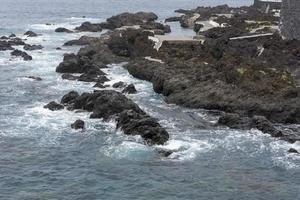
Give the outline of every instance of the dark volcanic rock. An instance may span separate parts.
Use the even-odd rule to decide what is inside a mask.
[[[75,28],[75,30],[85,32],[101,32],[102,30],[101,24],[93,24],[89,22],[85,22],[81,24],[81,26]]]
[[[16,35],[14,34],[12,34],[8,37],[11,38],[16,37]]]
[[[36,81],[42,81],[42,78],[35,76],[26,76],[26,78],[35,80]]]
[[[170,17],[166,19],[165,18],[165,22],[174,22],[182,20],[181,19],[181,17]]]
[[[25,33],[23,34],[26,35],[29,37],[36,37],[39,35],[32,31],[28,31]]]
[[[127,97],[120,93],[112,90],[105,90],[97,92],[96,93],[97,97],[94,103],[93,114],[90,116],[93,118],[102,118],[107,119],[126,110],[133,110],[139,113],[140,113],[144,114],[144,112],[131,100],[127,98]]]
[[[76,76],[68,73],[66,73],[62,75],[62,79],[71,80],[76,80],[80,77],[78,76]]]
[[[140,25],[145,24],[143,23],[153,21],[157,19],[158,19],[157,15],[151,12],[146,12],[130,13],[126,13],[128,12],[113,16],[110,18],[108,18],[106,22],[101,24],[102,27],[108,29],[112,29],[119,28],[123,26],[127,26]]]
[[[132,94],[136,94],[137,92],[137,91],[134,85],[133,84],[129,84],[122,92],[123,93]]]
[[[76,120],[72,125],[71,123],[71,128],[76,129],[84,129],[84,126],[85,124],[83,120]]]
[[[0,39],[3,40],[8,40],[10,38],[6,36],[1,36]]]
[[[94,87],[103,88],[101,89],[106,88],[103,84],[104,83],[98,82],[100,83],[96,83],[93,87]]]
[[[58,27],[60,28],[55,29],[55,32],[62,33],[72,33],[74,32],[66,28]]]
[[[298,153],[296,154],[300,153],[296,150],[297,149],[291,148],[287,151],[290,153]]]
[[[24,48],[24,50],[32,51],[35,50],[39,50],[43,49],[43,46],[39,45],[33,45],[25,44],[23,48]]]
[[[16,37],[13,38],[11,38],[7,41],[10,45],[15,46],[25,45],[25,42],[21,40],[23,39]]]
[[[119,82],[117,82],[112,85],[113,88],[122,88],[126,86],[126,83],[125,83],[121,81]]]
[[[24,60],[27,61],[32,60],[32,57],[25,52],[19,50],[15,50],[12,52],[11,53],[12,56],[23,57]]]
[[[14,49],[10,44],[9,42],[5,41],[0,41],[0,51],[1,51],[13,50]]]
[[[78,92],[74,91],[72,91],[62,97],[61,102],[63,104],[69,104],[74,103],[76,98],[80,96],[79,95]]]
[[[144,139],[146,143],[150,145],[159,144],[163,144],[169,139],[169,135],[165,129],[161,127],[157,120],[148,116],[144,114],[138,113],[133,110],[126,110],[121,113],[117,119],[117,127],[122,129],[125,134],[130,135],[139,135]]]
[[[47,109],[48,109],[52,111],[60,110],[64,109],[64,106],[55,102],[56,101],[53,101],[48,104],[43,107]]]
[[[225,125],[231,128],[238,129],[248,129],[255,128],[265,133],[267,133],[274,137],[278,137],[289,142],[293,143],[300,140],[300,136],[296,136],[293,134],[283,132],[279,130],[269,121],[264,117],[262,116],[244,117],[242,117],[237,114],[226,114],[222,116],[221,116],[218,122],[218,124],[223,125]]]
[[[79,38],[81,39],[77,39],[69,41],[64,44],[64,46],[72,46],[76,45],[80,46],[87,45],[95,43],[99,40],[98,38],[86,36],[82,36],[82,37]]]

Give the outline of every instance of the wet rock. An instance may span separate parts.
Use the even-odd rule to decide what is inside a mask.
[[[78,79],[78,81],[89,82],[93,82],[102,83],[102,84],[110,80],[104,75],[102,75],[90,74],[85,73],[81,75]]]
[[[60,110],[64,109],[64,106],[55,102],[56,101],[53,101],[48,104],[43,107],[47,109],[48,109],[52,111]]]
[[[62,97],[61,102],[63,104],[69,104],[74,103],[76,98],[80,96],[79,95],[78,92],[74,91],[72,91]]]
[[[38,34],[32,31],[28,31],[25,33],[23,34],[26,35],[29,37],[37,37],[38,35]]]
[[[85,32],[101,32],[102,30],[101,24],[93,24],[89,22],[85,22],[81,24],[81,26],[75,28],[75,30]]]
[[[133,84],[129,84],[122,92],[123,93],[132,94],[136,94],[137,92],[137,91],[134,85]]]
[[[8,37],[11,38],[16,37],[16,35],[14,34],[12,34]]]
[[[35,80],[36,81],[42,81],[42,78],[41,77],[33,76],[26,76],[26,78]]]
[[[127,98],[127,97],[120,93],[112,90],[103,90],[95,93],[97,97],[94,102],[94,106],[93,111],[91,118],[102,118],[107,119],[122,112],[126,110],[133,110],[137,112],[138,113],[144,113],[133,101]]]
[[[25,44],[23,48],[25,49],[23,50],[31,51],[35,50],[39,50],[43,49],[43,46],[41,45],[33,45]]]
[[[1,36],[0,39],[3,40],[8,40],[10,38],[6,36]]]
[[[145,23],[141,25],[142,30],[143,29],[150,30],[161,30],[165,33],[170,33],[171,31],[171,29],[169,25],[164,25],[160,23],[156,22],[154,22],[150,21],[150,22]]]
[[[10,42],[4,41],[0,41],[0,51],[14,50],[14,48],[8,43]]]
[[[164,157],[168,157],[175,152],[172,152],[174,151],[162,149],[158,149],[157,152],[160,156]]]
[[[101,89],[106,88],[103,84],[104,83],[99,82],[97,83],[92,87],[94,87],[103,88]]]
[[[203,24],[199,23],[195,23],[194,26],[194,30],[197,34],[201,29],[202,28],[205,26]]]
[[[62,50],[62,48],[61,47],[57,47],[56,50]]]
[[[163,144],[169,139],[169,135],[166,130],[162,127],[160,125],[157,120],[145,114],[140,113],[136,112],[133,110],[126,110],[121,113],[117,119],[117,127],[121,129],[124,133],[124,134],[131,135],[139,135],[144,139],[147,144],[152,145],[158,144],[159,145]]]
[[[181,17],[170,17],[166,19],[165,18],[165,22],[174,22],[182,20],[181,19]]]
[[[18,50],[14,50],[12,53],[11,51],[11,55],[13,56],[20,57],[24,57],[22,58],[26,61],[32,60],[32,57],[25,52]]]
[[[125,83],[121,81],[119,82],[117,82],[112,85],[113,88],[122,88],[126,86],[126,83]]]
[[[101,24],[102,27],[108,29],[112,29],[119,28],[123,26],[127,26],[140,25],[144,24],[146,22],[153,21],[157,19],[158,18],[157,15],[151,12],[143,12],[133,13],[129,13],[125,12],[127,13],[122,13],[118,15],[108,18],[106,22]]]
[[[71,80],[76,80],[80,77],[78,76],[76,76],[68,73],[66,73],[62,75],[62,79]]]
[[[76,130],[79,129],[84,129],[85,122],[82,120],[76,120],[72,125],[71,123],[71,128],[76,129]]]
[[[15,37],[14,38],[10,38],[7,42],[11,45],[14,46],[18,46],[25,45],[25,43],[21,38]]]
[[[56,29],[55,28],[55,32],[60,33],[72,33],[74,32],[66,28],[60,27]]]
[[[75,45],[82,46],[96,43],[96,41],[97,43],[99,39],[94,37],[85,36],[81,36],[83,37],[80,37],[80,39],[77,39],[69,41],[64,44],[64,46],[73,46]]]
[[[299,153],[296,149],[292,148],[291,147],[288,151],[288,153],[294,153],[299,154]]]

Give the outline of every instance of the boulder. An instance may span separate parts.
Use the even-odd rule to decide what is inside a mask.
[[[99,82],[97,83],[92,87],[94,87],[103,88],[101,89],[106,88],[103,84],[104,83]]]
[[[23,48],[23,49],[28,51],[39,50],[43,49],[43,46],[41,45],[33,45],[25,44]]]
[[[60,28],[55,29],[55,32],[60,33],[72,33],[74,32],[66,28],[58,27]]]
[[[168,17],[170,18],[166,18],[165,21],[166,22],[174,22],[182,20],[181,19],[181,17]]]
[[[64,106],[55,102],[56,101],[53,101],[44,106],[44,108],[48,109],[52,111],[60,110],[64,109]]]
[[[11,52],[11,55],[13,56],[20,57],[24,57],[22,58],[26,61],[32,60],[32,56],[29,55],[25,52],[18,50],[13,50],[15,51]]]
[[[136,112],[137,111],[131,110],[126,110],[121,113],[120,114],[117,119],[117,128],[119,128],[127,135],[140,135],[145,141],[148,145],[161,145],[165,143],[169,138],[169,135],[166,130],[162,127],[160,125],[157,120],[145,114]]]
[[[76,130],[79,129],[84,129],[85,122],[82,120],[76,120],[72,125],[71,123],[71,128],[76,129]]]
[[[17,36],[15,34],[11,34],[9,37],[9,38],[13,38]]]
[[[9,42],[5,41],[0,41],[0,51],[14,50],[14,49],[10,44]]]
[[[93,24],[89,22],[85,22],[81,24],[81,26],[75,28],[75,30],[83,32],[101,32],[102,30],[101,24]]]
[[[29,37],[36,37],[39,35],[32,31],[28,31],[25,33],[23,34],[26,35]]]
[[[124,89],[122,92],[123,93],[132,94],[136,94],[137,92],[137,91],[134,85],[132,84],[130,84],[125,88]]]
[[[151,12],[146,12],[130,13],[127,12],[108,18],[106,22],[101,24],[102,27],[108,29],[112,29],[119,28],[123,26],[127,26],[140,25],[144,24],[146,22],[153,21],[157,19],[158,19],[157,15]]]
[[[72,91],[62,97],[61,102],[63,104],[69,104],[74,103],[76,98],[80,96],[79,95],[78,92],[74,91]]]
[[[288,153],[294,153],[298,154],[299,153],[296,149],[292,148],[291,147],[288,151]]]
[[[101,118],[108,119],[112,117],[114,115],[120,114],[122,112],[126,110],[134,110],[135,112],[144,114],[144,112],[139,108],[137,104],[136,104],[131,100],[127,98],[127,97],[120,93],[112,90],[103,90],[101,91],[97,91],[95,94],[97,97],[94,102],[94,106],[93,111],[91,118]]]
[[[125,83],[121,81],[119,82],[117,82],[112,85],[113,88],[122,88],[126,86],[126,83]]]
[[[64,46],[76,46],[74,45],[82,46],[96,43],[99,39],[95,37],[83,36],[78,39],[72,40],[65,43]]]

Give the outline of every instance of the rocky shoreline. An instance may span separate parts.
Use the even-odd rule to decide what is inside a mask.
[[[235,12],[236,16],[227,19],[228,26],[224,27],[212,28],[201,33],[205,38],[204,42],[196,41],[192,42],[180,41],[164,41],[158,50],[154,49],[155,43],[152,38],[156,35],[154,29],[165,25],[146,26],[138,20],[123,16],[133,16],[135,15],[122,14],[112,17],[114,20],[108,19],[104,27],[114,29],[99,38],[89,38],[92,42],[87,42],[88,38],[84,39],[87,46],[83,47],[70,63],[65,56],[65,61],[57,68],[57,72],[64,66],[70,66],[73,70],[78,66],[96,65],[102,67],[106,64],[128,62],[124,67],[136,78],[152,82],[155,92],[163,94],[168,102],[191,108],[202,108],[210,110],[219,110],[222,115],[219,121],[219,125],[225,125],[232,128],[245,129],[256,128],[275,137],[283,139],[292,143],[300,139],[299,134],[289,134],[276,128],[275,123],[300,123],[300,107],[298,81],[298,68],[299,58],[297,53],[299,41],[283,41],[277,32],[266,38],[262,37],[252,40],[233,40],[229,38],[250,34],[248,20],[269,20],[267,24],[276,24],[275,18],[246,7],[235,9],[224,6],[216,8],[198,8],[197,12],[206,19],[210,19],[219,12]],[[213,17],[217,21],[225,20],[223,15],[217,15],[223,17]],[[195,14],[195,10],[183,12],[190,14]],[[261,26],[257,21],[252,27]],[[80,45],[83,39],[77,40]],[[104,82],[93,80],[99,84]],[[203,12],[209,12],[206,17]],[[114,25],[107,25],[113,21]],[[71,73],[83,72],[79,70]],[[248,11],[243,14],[242,10]],[[155,16],[151,20],[156,20]],[[276,60],[273,55],[277,56]]]
[[[295,131],[291,132],[278,128],[277,124],[300,124],[300,72],[299,68],[300,60],[300,41],[295,40],[291,41],[282,39],[276,28],[279,19],[270,14],[264,14],[252,7],[231,8],[225,5],[214,7],[200,7],[190,10],[177,10],[182,16],[165,19],[168,21],[179,21],[182,27],[194,29],[197,34],[194,39],[188,41],[174,40],[161,41],[157,49],[158,35],[164,35],[171,32],[170,26],[157,22],[158,17],[153,13],[140,12],[136,13],[124,13],[108,18],[106,22],[95,24],[86,22],[73,30],[58,28],[55,32],[64,33],[70,33],[78,31],[101,32],[104,28],[109,30],[100,37],[90,37],[84,36],[78,39],[67,42],[64,46],[83,45],[77,54],[65,54],[63,62],[56,67],[56,72],[61,73],[63,79],[91,82],[95,83],[95,92],[79,94],[74,90],[63,97],[60,103],[51,102],[44,107],[53,110],[58,110],[66,107],[70,111],[78,109],[91,112],[91,118],[100,118],[104,120],[115,120],[118,128],[128,135],[139,135],[144,139],[145,143],[150,145],[163,144],[169,139],[169,134],[157,121],[142,110],[124,94],[133,94],[137,92],[133,84],[126,87],[126,83],[117,83],[112,88],[123,88],[123,93],[106,89],[107,75],[100,69],[107,68],[109,64],[121,63],[133,77],[152,82],[154,91],[165,96],[166,102],[190,108],[201,108],[209,110],[216,110],[220,116],[217,126],[225,126],[235,129],[257,129],[274,137],[293,143],[300,140],[300,135]],[[3,38],[2,50],[12,50],[9,44],[10,38]],[[77,121],[71,127],[84,128],[84,122]],[[41,46],[27,46],[28,49],[41,49]],[[20,55],[27,59],[20,51]]]

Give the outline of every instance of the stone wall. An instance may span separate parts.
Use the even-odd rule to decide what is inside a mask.
[[[300,0],[283,0],[282,8],[281,13],[281,23],[282,21],[281,28],[281,32],[284,37],[288,39],[299,39],[300,41]]]

